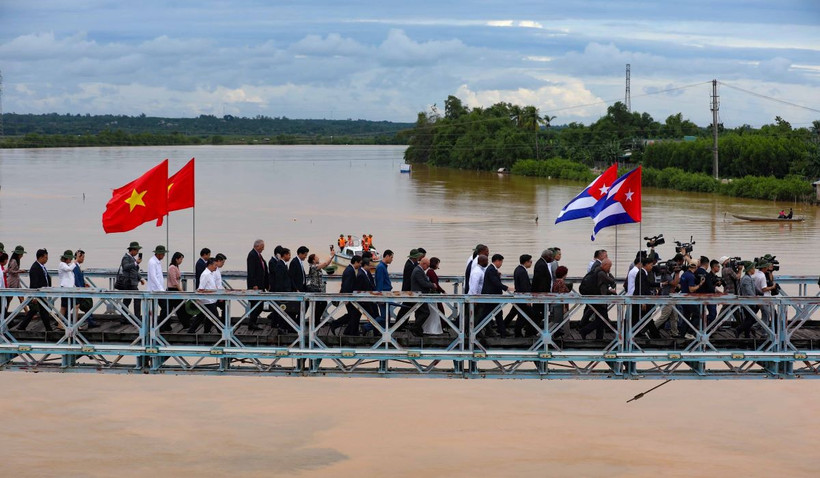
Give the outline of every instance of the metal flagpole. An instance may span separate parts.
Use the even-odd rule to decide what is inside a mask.
[[[165,218],[166,224],[166,247],[168,251],[169,253],[170,251],[169,228],[169,221],[170,213],[167,213]],[[166,272],[168,267],[169,266],[170,254],[166,253]]]
[[[618,229],[618,225],[616,225],[615,234],[615,265],[614,263],[615,272],[614,276],[618,278]]]

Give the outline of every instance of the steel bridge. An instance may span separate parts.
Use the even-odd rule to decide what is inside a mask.
[[[112,291],[99,288],[0,289],[0,369],[22,371],[301,376],[580,379],[697,379],[820,378],[820,297],[807,295],[816,280],[812,277],[778,278],[798,288],[798,296],[740,297],[729,295],[675,295],[668,297],[594,297],[566,294],[476,296],[399,293],[328,294],[270,293],[228,290],[218,293]],[[680,323],[693,331],[694,339],[679,339],[662,330],[660,338],[648,338],[644,328],[665,304],[697,307],[701,317],[709,304],[719,307],[715,321],[688,320],[678,306],[673,311]],[[491,333],[495,314],[515,309],[534,333],[527,337],[498,337]],[[600,340],[580,337],[577,326],[587,305],[607,312],[604,337]],[[330,322],[344,315],[348,307],[361,313],[361,323],[372,327],[372,335],[337,335],[331,331]],[[429,320],[441,320],[445,330],[441,335],[413,335],[406,326],[423,306],[429,309]],[[213,331],[188,333],[174,315],[182,306],[202,316]],[[27,308],[38,307],[59,326],[47,332],[37,314],[27,330],[15,330]],[[755,315],[755,334],[749,338],[737,338],[731,325],[742,311]],[[247,328],[251,311],[264,308],[260,331]],[[225,301],[216,315],[198,301],[203,298]],[[391,319],[383,326],[372,312],[382,305]],[[170,300],[173,306],[168,317],[159,317],[160,302]],[[89,282],[110,277],[111,272],[87,272]],[[124,302],[142,299],[136,312]],[[564,305],[565,314],[550,314],[550,310]],[[60,298],[67,299],[66,313],[61,313]],[[770,311],[766,320],[758,311],[761,307]],[[75,307],[91,298],[90,307]],[[222,274],[235,280],[242,274]],[[457,289],[458,278],[449,278]]]

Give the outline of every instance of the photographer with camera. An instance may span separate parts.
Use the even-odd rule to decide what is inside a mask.
[[[652,269],[659,278],[660,288],[659,296],[667,296],[677,291],[680,281],[680,275],[684,262],[684,257],[680,254],[676,254],[675,258],[664,263],[660,263]],[[671,304],[665,304],[661,310],[659,317],[655,321],[655,325],[659,330],[668,320],[670,325],[670,332],[674,338],[681,338],[678,327],[678,317],[675,311],[675,306]]]
[[[754,262],[746,261],[743,265],[745,273],[740,282],[738,288],[738,295],[748,297],[757,295],[755,284],[754,275],[756,271]],[[747,309],[745,306],[739,310],[742,318],[740,325],[735,329],[735,337],[739,337],[742,332],[745,338],[750,338],[755,321],[756,306],[751,306]]]
[[[759,263],[756,265],[757,270],[753,276],[757,296],[771,296],[778,286],[775,282],[771,270],[776,264],[773,264],[774,256],[767,255],[755,260]],[[762,320],[767,323],[775,317],[770,306],[765,305],[760,308]]]
[[[720,270],[720,262],[717,260],[711,260],[709,263],[709,270],[706,276],[706,280],[704,284],[704,293],[714,294],[718,292],[716,287],[722,287],[723,285],[721,276],[719,276]],[[717,304],[706,304],[707,311],[706,322],[707,326],[715,320],[717,316]]]
[[[722,256],[719,260],[722,267],[721,272],[721,280],[725,294],[739,295],[739,283],[743,276],[743,265],[740,257],[734,257]],[[739,326],[742,321],[742,315],[736,309],[733,314],[735,326]]]
[[[659,255],[655,250],[656,247],[665,244],[665,240],[662,233],[658,235],[653,237],[644,237],[644,240],[646,240],[646,246],[649,250],[647,252],[647,257],[654,258],[656,262],[660,262],[661,259]]]

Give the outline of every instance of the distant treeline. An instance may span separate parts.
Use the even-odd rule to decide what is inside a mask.
[[[554,117],[541,115],[535,107],[499,103],[487,108],[471,108],[464,106],[459,98],[450,95],[446,101],[443,115],[437,110],[419,113],[414,128],[402,133],[409,145],[405,155],[406,161],[466,169],[493,170],[504,167],[522,174],[587,180],[592,166],[623,162],[645,165],[644,184],[686,190],[717,192],[734,196],[789,199],[800,198],[811,192],[810,180],[820,178],[820,120],[813,122],[810,128],[794,128],[778,115],[773,124],[756,129],[746,125],[733,129],[719,128],[719,170],[721,178],[739,178],[726,184],[712,179],[712,127],[698,127],[679,113],[670,116],[662,123],[656,121],[647,113],[629,112],[620,101],[609,107],[607,113],[589,126],[577,123],[553,127]],[[774,184],[770,179],[782,181]]]
[[[112,146],[146,145],[207,144],[403,144],[397,137],[398,132],[413,124],[382,121],[350,120],[308,120],[261,116],[253,118],[236,117],[229,115],[219,118],[212,115],[201,115],[196,118],[164,118],[147,116],[46,114],[42,115],[8,113],[3,115],[3,122],[5,137],[0,147]]]

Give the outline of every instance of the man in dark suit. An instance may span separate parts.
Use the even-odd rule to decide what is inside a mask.
[[[401,291],[406,292],[411,291],[411,277],[414,269],[423,255],[416,249],[412,249],[409,254],[403,270]],[[402,304],[397,312],[397,320],[401,320],[409,311],[412,308],[410,304]],[[404,328],[404,324],[403,326],[400,328]]]
[[[306,292],[306,277],[304,269],[304,261],[307,257],[309,250],[306,246],[300,246],[297,250],[297,257],[291,260],[289,266],[289,274],[291,279],[293,291]]]
[[[500,267],[502,266],[504,257],[500,254],[493,254],[491,263],[485,271],[484,281],[481,295],[499,295],[511,288],[501,282],[501,278]],[[502,310],[499,310],[495,316],[495,320],[498,332],[502,337],[507,337]],[[497,304],[486,304],[481,319],[485,317],[495,308]]]
[[[289,249],[278,245],[274,250],[274,255],[269,262],[269,287],[271,292],[293,292],[293,284],[289,272],[287,263],[291,258],[291,253]],[[271,325],[277,327],[283,331],[286,327],[286,322],[277,311],[273,311],[269,316],[271,319]],[[285,313],[292,317],[295,317],[294,303],[298,310],[298,302],[282,302],[286,306]]]
[[[359,335],[359,321],[362,313],[352,304],[348,302],[345,304],[346,312],[342,317],[331,322],[330,326],[331,332],[335,332],[339,327],[346,326],[344,333],[347,335]],[[362,260],[361,256],[356,255],[351,258],[350,263],[345,269],[342,275],[342,279],[340,293],[345,294],[353,293],[355,289],[359,270],[361,266]]]
[[[645,296],[652,295],[653,285],[650,281],[649,274],[656,262],[654,255],[641,258],[641,269],[636,277],[634,295],[637,296]],[[643,314],[647,312],[651,306],[649,305],[632,305],[632,322],[633,326],[639,322]],[[645,327],[650,337],[655,339],[662,337],[653,320],[649,320]],[[640,330],[635,330],[633,335],[638,336],[643,328]]]
[[[553,253],[551,249],[547,249],[542,252],[541,256],[536,262],[534,266],[534,272],[532,280],[532,292],[537,293],[547,293],[551,292],[552,281],[552,277],[549,264],[553,259]]]
[[[429,293],[435,290],[435,286],[430,280],[426,273],[430,265],[430,259],[423,257],[411,272],[411,291],[418,293]],[[419,335],[423,334],[423,327],[430,314],[430,310],[428,304],[421,304],[415,314],[415,323],[412,329],[414,334]]]
[[[247,259],[247,289],[252,290],[265,291],[269,288],[268,266],[262,255],[265,245],[263,240],[257,239],[254,243],[253,248],[249,253]],[[260,330],[257,324],[258,320],[263,308],[261,304],[253,309],[249,315],[248,328],[251,331]],[[249,305],[252,307],[255,305],[252,301]]]
[[[207,261],[211,256],[211,250],[208,248],[203,248],[200,252],[200,259],[196,262],[195,267],[195,289],[198,290],[200,283],[200,277],[202,273],[206,268]]]
[[[534,310],[532,306],[528,304],[517,304],[518,308],[514,306],[508,314],[504,321],[505,329],[508,329],[513,319],[517,317],[514,330],[515,337],[522,337],[522,328],[526,327],[526,330],[534,334],[535,330],[531,324],[526,320],[520,312],[521,309],[532,321],[538,321],[534,315]],[[519,259],[519,264],[514,271],[514,286],[516,293],[530,293],[532,289],[529,275],[527,271],[532,265],[532,256],[528,254],[522,254]]]
[[[270,292],[293,292],[293,285],[289,273],[287,263],[291,257],[290,250],[281,246],[277,246],[274,251],[274,256],[269,260],[270,288]]]
[[[532,281],[532,293],[550,293],[552,290],[552,277],[550,263],[553,259],[553,251],[550,249],[545,249],[542,253],[540,258],[536,262],[534,266],[534,271]],[[549,305],[540,304],[534,308],[538,321],[543,325],[546,320],[547,310],[549,310]]]
[[[29,269],[29,274],[30,288],[37,289],[47,287],[51,287],[51,278],[45,265],[48,260],[48,253],[46,249],[39,249],[36,253],[36,260]],[[46,331],[52,330],[48,313],[42,305],[35,300],[31,302],[28,314],[25,317],[17,326],[17,330],[25,330],[32,319],[38,312]]]
[[[468,263],[465,272],[464,291],[465,295],[469,293],[469,287],[471,272],[476,260],[478,256],[482,255],[489,256],[489,247],[483,244],[478,244],[474,250],[472,258]]]
[[[362,252],[362,261],[361,266],[358,270],[354,284],[354,292],[367,292],[375,290],[375,280],[369,269],[371,265],[372,257],[372,252],[368,251]],[[372,318],[376,319],[379,314],[377,306],[375,303],[362,303],[361,305]]]

